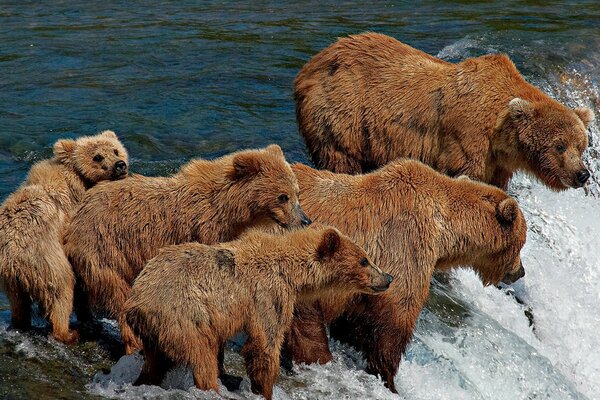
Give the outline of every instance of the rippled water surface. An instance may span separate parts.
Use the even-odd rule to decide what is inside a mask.
[[[308,162],[295,122],[292,83],[295,74],[310,57],[340,36],[370,30],[389,34],[418,48],[451,61],[493,52],[508,52],[526,78],[568,105],[600,106],[600,5],[597,1],[567,2],[348,2],[306,1],[288,5],[281,2],[173,2],[168,4],[91,2],[13,3],[3,1],[0,10],[0,200],[16,188],[34,161],[50,156],[50,148],[55,139],[113,129],[121,136],[132,157],[132,171],[152,175],[168,174],[191,157],[213,157],[241,148],[280,143],[290,160]],[[585,155],[594,177],[587,189],[556,194],[525,177],[517,177],[511,188],[524,209],[529,226],[528,241],[522,255],[528,274],[514,289],[535,312],[536,330],[530,329],[523,307],[499,290],[482,287],[471,271],[458,271],[450,288],[435,288],[428,308],[422,313],[415,338],[396,378],[400,396],[391,395],[378,380],[363,373],[364,361],[349,348],[334,343],[335,361],[327,366],[297,366],[295,376],[282,376],[275,392],[276,399],[355,398],[397,399],[600,399],[600,357],[597,334],[600,330],[600,198],[600,135],[597,122],[590,130],[590,148]],[[0,396],[11,398],[211,398],[215,396],[195,390],[187,370],[174,371],[161,388],[133,388],[129,385],[139,371],[140,359],[115,355],[116,330],[110,321],[105,321],[102,343],[88,342],[68,348],[45,338],[46,325],[38,320],[39,329],[27,335],[7,330],[10,318],[6,298],[0,293]],[[251,397],[247,380],[239,393],[228,395],[239,398]],[[239,358],[232,351],[228,362],[241,373]]]

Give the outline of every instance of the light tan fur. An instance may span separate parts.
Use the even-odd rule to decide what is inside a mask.
[[[242,330],[249,335],[242,351],[253,392],[271,400],[273,386],[279,371],[280,349],[286,333],[290,326],[295,302],[298,297],[314,298],[325,292],[331,294],[379,293],[388,287],[392,279],[370,262],[365,251],[334,229],[327,227],[309,228],[281,235],[258,232],[250,232],[237,241],[213,246],[191,243],[168,247],[161,250],[158,256],[151,260],[136,280],[124,308],[127,318],[134,331],[144,340],[145,364],[136,384],[159,384],[172,362],[181,363],[192,368],[195,384],[199,389],[218,391],[219,350],[230,337]]]
[[[324,323],[335,322],[331,328],[332,336],[357,347],[366,357],[369,372],[381,376],[389,389],[395,392],[394,378],[402,355],[412,335],[418,316],[428,297],[431,276],[435,270],[445,270],[460,266],[472,266],[486,285],[497,283],[508,273],[514,273],[521,268],[519,253],[526,240],[526,223],[516,201],[498,188],[472,180],[450,178],[415,160],[401,159],[369,174],[355,176],[315,170],[302,164],[292,165],[300,186],[300,201],[308,215],[316,221],[334,226],[361,245],[381,269],[396,278],[387,293],[377,297],[341,295],[321,299],[316,305],[298,306],[288,342],[288,353],[298,362],[327,362],[331,359]]]
[[[125,149],[112,131],[106,131],[94,136],[82,137],[76,140],[59,140],[54,146],[54,157],[37,163],[33,166],[22,186],[6,199],[0,208],[0,277],[3,281],[10,302],[12,326],[19,329],[29,329],[31,322],[31,302],[37,302],[51,323],[53,337],[61,342],[70,343],[77,340],[77,332],[69,330],[69,319],[73,305],[74,274],[62,248],[62,233],[65,225],[87,189],[102,180],[118,179],[126,176],[128,155]]]
[[[488,55],[468,59],[456,64],[443,61],[382,34],[365,33],[341,39],[315,56],[302,69],[294,81],[298,125],[317,168],[352,174],[370,171],[400,157],[417,159],[450,176],[464,175],[506,189],[514,172],[521,170],[533,175],[554,190],[583,186],[589,175],[580,157],[588,144],[586,129],[593,118],[593,112],[587,108],[571,109],[559,103],[525,81],[507,55]]]
[[[81,288],[77,294],[81,299],[75,311],[81,319],[91,318],[88,306],[110,317],[118,319],[126,351],[130,353],[141,346],[120,314],[131,285],[148,260],[155,256],[161,247],[193,241],[212,244],[235,239],[243,230],[256,225],[280,224],[286,227],[309,223],[298,203],[298,183],[279,146],[272,145],[264,149],[241,151],[212,161],[194,160],[183,166],[180,172],[170,177],[151,177],[135,176],[123,181],[100,185],[87,193],[65,236],[65,251],[72,264]]]

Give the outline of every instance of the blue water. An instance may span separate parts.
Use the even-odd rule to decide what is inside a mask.
[[[173,173],[182,162],[194,157],[213,157],[241,148],[262,146],[274,142],[281,145],[290,161],[309,162],[295,122],[292,82],[297,72],[310,57],[341,36],[369,30],[385,33],[432,54],[454,61],[491,52],[507,52],[527,78],[569,105],[600,106],[598,86],[600,74],[600,2],[517,1],[342,2],[320,0],[289,3],[268,1],[242,3],[232,2],[111,2],[55,1],[42,6],[35,2],[0,2],[0,201],[17,187],[34,161],[49,157],[54,140],[111,129],[117,132],[131,153],[131,171],[151,175]],[[64,386],[68,396],[78,397],[97,369],[98,360],[86,356],[84,350],[64,358],[64,350],[33,341],[33,360],[14,349],[23,344],[15,335],[1,333],[0,354],[10,354],[16,374],[22,362],[34,369],[40,353],[50,352],[53,369],[68,368],[75,357],[80,368],[72,388],[47,368],[41,368],[35,379],[20,375],[30,389],[29,398],[46,386],[35,383],[45,380]],[[595,177],[589,193],[596,193],[600,174],[597,128],[593,128],[588,159]],[[567,376],[578,389],[590,394],[594,368],[584,370],[582,382]],[[6,383],[0,366],[0,394],[18,394],[22,390]],[[566,376],[571,364],[559,358],[551,359]],[[415,370],[402,370],[405,378],[414,378]],[[473,393],[470,384],[461,384],[468,393]],[[9,313],[5,311],[0,316],[7,323]],[[0,310],[7,307],[0,294]],[[414,354],[421,354],[423,347],[415,347]],[[557,198],[543,191],[542,197]],[[308,389],[307,399],[315,394]]]

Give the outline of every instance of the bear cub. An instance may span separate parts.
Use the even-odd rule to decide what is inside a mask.
[[[65,236],[65,251],[78,279],[78,304],[76,311],[78,318],[83,320],[91,318],[91,310],[97,311],[119,322],[126,353],[130,354],[141,345],[122,317],[121,310],[133,282],[148,260],[157,255],[160,248],[170,245],[194,242],[213,244],[233,240],[250,227],[276,225],[287,227],[306,225],[311,222],[299,206],[297,181],[279,146],[272,145],[263,149],[240,151],[211,161],[199,159],[193,160],[181,168],[180,172],[170,177],[153,177],[133,176],[125,181],[97,186],[86,195]]]
[[[76,206],[83,198],[85,191],[100,181],[121,179],[128,175],[128,154],[113,131],[105,131],[97,135],[84,137],[74,140],[58,140],[53,147],[54,157],[37,163],[33,166],[21,187],[6,199],[0,208],[0,277],[3,282],[10,302],[12,327],[19,329],[30,329],[32,302],[37,302],[52,325],[52,336],[60,342],[71,343],[77,340],[77,332],[69,330],[69,319],[73,305],[74,277],[72,269],[63,251],[62,242],[62,232]]]
[[[125,306],[126,318],[136,334],[143,339],[145,362],[140,376],[135,384],[159,384],[173,362],[191,366],[196,387],[203,390],[214,389],[218,394],[219,351],[228,338],[241,331],[248,333],[248,339],[242,350],[253,392],[270,399],[279,369],[281,347],[292,320],[295,300],[311,301],[324,293],[376,294],[387,290],[393,278],[382,271],[372,263],[364,250],[334,228],[315,226],[279,235],[253,230],[236,241],[212,246],[190,243],[165,248],[149,262],[135,282]]]

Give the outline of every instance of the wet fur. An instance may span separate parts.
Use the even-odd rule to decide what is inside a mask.
[[[366,33],[341,39],[316,55],[304,66],[295,79],[296,114],[299,127],[314,162],[319,169],[351,174],[368,172],[401,157],[417,159],[450,176],[467,175],[474,179],[493,184],[505,190],[514,172],[521,170],[533,175],[555,191],[575,186],[575,174],[584,168],[581,156],[588,143],[586,130],[593,117],[591,110],[584,108],[571,109],[555,101],[534,86],[526,82],[506,55],[488,55],[468,59],[456,64],[443,61],[382,34]],[[522,114],[508,104],[517,97],[529,104],[530,110]],[[556,150],[557,144],[563,144],[567,151],[559,154]]]
[[[248,333],[248,339],[242,351],[253,391],[270,400],[279,369],[281,345],[292,321],[293,308],[297,298],[318,296],[324,292],[351,294],[370,291],[370,286],[384,279],[384,274],[377,268],[359,264],[367,254],[348,238],[331,228],[320,227],[301,230],[283,235],[273,235],[261,232],[252,232],[233,242],[210,246],[195,243],[167,247],[149,262],[135,282],[124,308],[126,317],[134,332],[142,338],[145,351],[145,363],[136,384],[160,384],[169,367],[175,362],[191,367],[196,385],[199,389],[220,391],[217,379],[219,372],[219,351],[228,338],[241,331]]]
[[[465,265],[473,267],[485,284],[497,283],[509,272],[516,272],[520,266],[520,251],[526,240],[526,224],[517,203],[500,189],[465,178],[452,179],[417,161],[405,159],[396,161],[370,174],[354,176],[316,170],[301,164],[292,165],[301,189],[300,199],[304,209],[313,220],[334,226],[360,244],[383,271],[392,274],[395,279],[389,290],[380,296],[343,296],[339,294],[321,299],[315,304],[305,303],[296,307],[294,321],[287,342],[286,354],[293,356],[295,362],[324,363],[331,359],[324,325],[332,322],[331,333],[334,338],[350,344],[363,352],[368,364],[368,371],[381,376],[389,389],[395,392],[394,378],[402,356],[412,336],[418,316],[426,301],[433,272]]]
[[[77,332],[69,330],[69,319],[73,305],[74,275],[71,267],[65,256],[62,246],[63,230],[77,205],[82,199],[86,190],[100,181],[119,178],[115,172],[115,164],[119,161],[127,162],[127,152],[112,131],[106,131],[98,135],[80,138],[76,140],[59,140],[54,146],[54,158],[35,163],[21,187],[7,198],[0,208],[0,273],[10,302],[12,326],[19,329],[29,329],[31,324],[31,307],[33,302],[37,302],[51,323],[53,337],[60,342],[71,343],[77,340]],[[98,162],[93,159],[100,154],[104,160]]]
[[[273,144],[265,149],[241,151],[212,161],[194,160],[183,166],[180,172],[170,177],[152,177],[134,176],[123,181],[99,185],[86,195],[65,236],[65,251],[80,284],[77,314],[79,318],[91,318],[90,308],[119,321],[126,352],[130,354],[141,345],[122,317],[121,310],[133,282],[148,260],[155,256],[161,247],[193,241],[212,244],[234,239],[248,227],[280,223],[287,226],[298,226],[302,215],[298,203],[298,187],[296,179],[280,148]],[[290,198],[284,205],[277,200],[282,193]]]

